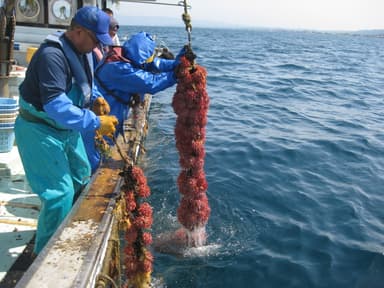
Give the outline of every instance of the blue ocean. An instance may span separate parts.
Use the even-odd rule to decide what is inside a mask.
[[[207,192],[212,213],[206,226],[208,238],[206,247],[192,249],[182,256],[154,252],[155,258],[153,276],[156,287],[209,288],[256,287],[261,288],[384,287],[384,48],[384,38],[361,34],[314,32],[308,31],[217,29],[192,28],[192,47],[197,56],[197,63],[208,70],[207,89],[210,99],[206,140],[205,172],[209,186]],[[152,195],[149,200],[154,209],[153,236],[179,228],[176,213],[180,198],[176,182],[179,172],[178,153],[175,146],[174,129],[176,117],[171,105],[175,86],[153,96],[151,106],[149,132],[145,143],[146,153],[140,161],[148,180]],[[176,54],[187,41],[187,33],[183,27],[122,27],[120,37],[144,30],[156,36],[157,43],[168,47]]]

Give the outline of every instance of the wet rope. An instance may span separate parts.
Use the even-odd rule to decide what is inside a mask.
[[[210,209],[206,192],[208,187],[204,171],[205,145],[207,117],[209,102],[209,98],[206,89],[206,79],[207,73],[205,69],[195,63],[196,56],[191,49],[190,32],[190,21],[186,24],[189,40],[189,44],[186,48],[186,54],[181,58],[181,62],[176,72],[178,82],[172,103],[173,109],[177,116],[175,130],[176,146],[179,152],[179,162],[181,170],[177,180],[178,188],[181,195],[180,205],[177,210],[178,221],[187,229],[186,234],[187,246],[200,246],[205,244],[205,226],[208,220],[210,213]]]
[[[124,264],[125,282],[122,287],[125,288],[147,288],[151,287],[151,275],[153,268],[153,256],[149,248],[152,243],[152,236],[150,231],[153,221],[152,208],[146,200],[150,195],[150,189],[143,171],[140,167],[134,165],[133,159],[125,154],[114,136],[113,141],[124,163],[124,168],[118,175],[123,178],[123,183],[120,189],[120,196],[122,200],[123,216],[120,222],[120,229],[124,234],[125,243],[124,252]]]
[[[126,244],[124,250],[124,263],[126,282],[124,287],[146,288],[151,286],[151,275],[153,268],[153,256],[149,248],[152,242],[152,236],[149,231],[152,225],[153,220],[152,215],[152,207],[144,200],[150,196],[150,189],[147,184],[145,176],[142,170],[136,166],[127,166],[119,175],[124,178],[124,183],[121,188],[121,192],[124,198],[125,209],[124,226],[125,236],[124,236]]]

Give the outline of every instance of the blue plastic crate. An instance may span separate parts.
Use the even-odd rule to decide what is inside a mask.
[[[11,110],[18,109],[18,103],[16,99],[10,98],[0,97],[0,110]]]
[[[14,144],[15,138],[14,130],[12,129],[8,129],[0,128],[0,153],[9,152],[11,151]]]
[[[12,108],[8,107],[10,108],[4,109],[0,108],[0,114],[5,114],[14,113],[18,111],[20,109],[18,108],[20,107],[16,106]]]
[[[13,129],[14,127],[15,121],[11,122],[7,122],[3,123],[4,122],[0,123],[0,129]]]

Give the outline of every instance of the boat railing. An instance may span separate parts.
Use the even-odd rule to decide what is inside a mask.
[[[17,284],[16,288],[29,287],[94,287],[98,283],[104,283],[108,280],[118,284],[121,279],[120,267],[120,242],[118,234],[120,189],[122,179],[119,175],[125,163],[121,158],[119,153],[113,147],[111,158],[104,162],[92,178],[90,183],[79,197],[70,213],[48,243]],[[147,119],[151,99],[151,95],[146,95],[140,114],[142,119],[132,119],[135,113],[131,113],[131,117],[127,122],[125,139],[119,138],[119,147],[123,147],[127,153],[133,152],[137,161],[146,133]]]

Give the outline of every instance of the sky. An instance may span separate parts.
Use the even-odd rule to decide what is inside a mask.
[[[300,29],[333,31],[380,29],[384,29],[384,0],[232,0],[186,0],[191,7],[189,13],[192,18],[192,26],[203,26],[207,24],[218,27],[227,26],[236,28],[241,27]],[[116,17],[122,25],[137,24],[132,22],[137,21],[137,17],[162,17],[173,18],[180,21],[180,26],[184,25],[181,19],[184,7],[177,7],[160,5],[125,3],[121,0],[118,7],[113,7]],[[170,3],[184,2],[177,0],[157,0],[157,2]]]

